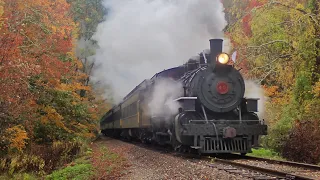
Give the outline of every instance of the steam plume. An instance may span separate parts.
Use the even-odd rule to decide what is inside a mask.
[[[257,113],[260,119],[264,118],[265,107],[266,97],[264,94],[264,92],[263,88],[258,85],[258,84],[253,81],[249,80],[245,80],[245,83],[246,89],[244,97],[249,98],[259,98],[258,103],[258,111]]]
[[[97,67],[94,71],[93,78],[97,81],[109,84],[113,87],[115,95],[115,99],[118,100],[126,94],[144,79],[150,78],[154,74],[164,69],[179,65],[209,46],[209,38],[223,38],[222,31],[226,24],[223,11],[223,6],[220,0],[106,0],[104,5],[108,10],[108,15],[105,22],[100,24],[94,37],[100,47],[95,58]]]
[[[180,106],[178,102],[177,102],[173,100],[183,95],[183,86],[182,84],[171,79],[162,79],[158,81],[157,81],[154,87],[151,98],[148,105],[150,114],[152,116],[164,116],[168,115],[177,114]],[[165,106],[165,108],[162,107],[163,103]]]

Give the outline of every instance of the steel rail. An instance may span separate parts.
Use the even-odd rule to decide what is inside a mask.
[[[300,175],[294,174],[289,173],[275,170],[267,168],[264,168],[256,166],[249,165],[232,161],[233,160],[227,160],[216,158],[214,160],[215,162],[219,162],[225,164],[241,167],[246,169],[253,170],[258,172],[267,174],[278,177],[283,178],[288,178],[298,180],[314,180],[314,178]]]
[[[243,158],[251,160],[255,160],[264,161],[275,164],[280,164],[293,166],[301,168],[304,168],[316,170],[320,170],[320,166],[316,165],[303,163],[287,161],[283,160],[277,160],[265,158],[250,156],[243,156]]]

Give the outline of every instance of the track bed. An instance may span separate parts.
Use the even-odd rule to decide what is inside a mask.
[[[299,163],[287,162],[289,163],[266,159],[234,155],[218,157],[215,160],[206,156],[200,157],[194,154],[180,153],[175,152],[165,147],[149,145],[136,142],[126,142],[119,140],[106,137],[103,137],[103,139],[109,149],[116,153],[120,153],[129,161],[130,167],[123,170],[123,176],[119,179],[203,179],[282,179],[302,179],[320,179],[320,167],[306,164],[302,168]],[[285,175],[270,173],[260,170],[265,168],[280,171]],[[242,167],[227,162],[243,164]],[[252,169],[254,168],[244,167],[246,165],[247,165],[259,168]]]

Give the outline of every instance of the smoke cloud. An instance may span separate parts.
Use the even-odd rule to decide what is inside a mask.
[[[179,103],[177,101],[173,101],[177,98],[182,96],[183,94],[183,87],[182,83],[177,82],[171,79],[162,79],[158,81],[157,81],[152,92],[151,98],[149,100],[148,106],[149,112],[151,116],[168,116],[173,114],[177,114],[180,107]],[[166,106],[161,106],[164,105]]]
[[[138,84],[142,81],[151,77],[156,73],[165,69],[181,65],[191,57],[209,47],[209,39],[214,38],[222,38],[223,34],[222,30],[227,24],[224,17],[223,6],[220,0],[105,0],[104,5],[108,10],[108,14],[105,21],[99,25],[96,33],[93,38],[98,42],[99,48],[95,58],[97,67],[94,71],[93,80],[109,84],[113,87],[115,98],[118,101]]]
[[[264,118],[265,106],[266,98],[267,98],[264,94],[264,89],[256,83],[254,81],[250,80],[245,80],[245,84],[246,90],[244,96],[244,97],[249,98],[259,98],[258,103],[258,111],[257,113],[260,119],[262,119]]]

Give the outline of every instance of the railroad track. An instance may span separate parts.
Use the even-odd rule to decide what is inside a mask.
[[[239,156],[232,154],[233,159],[230,159],[230,157],[222,159],[223,158],[207,158],[209,157],[203,158],[208,161],[215,162],[209,164],[210,167],[214,167],[232,173],[238,174],[247,177],[255,179],[265,180],[272,179],[281,179],[304,180],[309,180],[320,179],[320,166],[313,165],[309,164],[299,163],[287,161],[283,161],[260,158],[248,156]],[[310,176],[310,174],[313,175],[315,176]]]
[[[309,169],[316,170],[320,171],[320,166],[311,164],[302,163],[294,162],[290,161],[278,160],[271,159],[258,157],[248,156],[243,156],[243,158],[251,160],[255,160],[264,161],[269,162],[267,163],[280,164],[287,165],[300,168],[304,168]],[[240,155],[236,154],[237,157],[240,157]]]
[[[243,156],[236,154],[229,154],[226,156],[218,156],[214,158],[203,156],[199,156],[194,154],[177,152],[162,146],[152,146],[143,144],[139,142],[127,142],[149,150],[157,151],[160,153],[170,154],[191,161],[207,161],[209,166],[215,168],[226,171],[230,173],[238,174],[244,177],[262,180],[279,179],[302,180],[309,180],[320,179],[320,166],[309,164],[286,161],[275,160],[263,158],[248,156]],[[279,165],[286,167],[290,167],[291,170],[283,170],[283,168],[278,168]],[[309,176],[309,174],[312,174],[316,172],[316,176]]]

